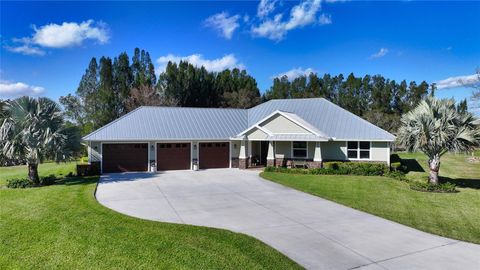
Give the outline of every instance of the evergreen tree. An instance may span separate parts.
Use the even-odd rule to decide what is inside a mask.
[[[126,103],[130,95],[131,89],[133,82],[133,76],[132,71],[130,67],[129,58],[126,52],[122,52],[118,57],[114,59],[113,68],[113,85],[115,94],[115,111],[117,116],[121,116],[125,114],[128,110],[126,106]]]
[[[101,105],[98,109],[95,114],[94,124],[94,128],[98,128],[116,119],[118,116],[116,112],[117,104],[116,105],[117,100],[113,85],[113,69],[112,60],[107,57],[102,57],[99,62],[99,73],[98,96],[96,102]]]

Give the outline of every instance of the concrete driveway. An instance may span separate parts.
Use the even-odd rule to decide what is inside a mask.
[[[251,235],[263,241],[309,269],[350,269],[354,268],[373,269],[480,269],[480,246],[429,234],[289,188],[260,178],[257,171],[249,171],[233,169],[218,169],[201,171],[174,171],[155,174],[147,173],[135,173],[111,174],[102,176],[96,193],[97,200],[106,207],[131,216],[152,220],[222,228]]]

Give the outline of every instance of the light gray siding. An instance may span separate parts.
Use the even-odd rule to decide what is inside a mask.
[[[307,148],[308,159],[312,159],[313,161],[315,150],[315,144],[317,143],[313,142],[307,142],[307,144],[308,150]]]
[[[102,158],[102,151],[101,142],[92,142],[88,144],[90,145],[88,149],[89,155],[89,162],[101,162]]]
[[[321,142],[321,146],[322,159],[325,160],[346,160],[346,146],[344,141],[332,141],[328,142]]]
[[[371,160],[374,161],[381,161],[388,162],[389,158],[389,149],[388,142],[372,142],[371,145]]]
[[[269,135],[257,128],[255,128],[247,134],[248,141],[249,140],[265,140],[268,136]]]
[[[234,158],[239,158],[240,151],[241,141],[231,141],[231,157]]]
[[[278,158],[291,158],[291,142],[287,141],[278,141],[276,142],[275,143],[275,157]]]
[[[285,133],[306,134],[310,134],[312,133],[308,131],[302,127],[283,116],[281,115],[277,115],[261,124],[261,126],[275,134],[276,133]]]

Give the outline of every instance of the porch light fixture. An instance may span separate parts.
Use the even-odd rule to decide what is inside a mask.
[[[151,147],[151,151],[154,151],[154,145],[152,143]]]
[[[193,147],[195,151],[197,148],[197,144],[194,144]]]
[[[237,144],[235,144],[237,143],[233,144],[235,150],[237,148]]]

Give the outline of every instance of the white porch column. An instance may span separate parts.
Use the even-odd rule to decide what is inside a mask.
[[[244,140],[239,141],[241,142],[240,147],[239,159],[246,159],[247,155],[246,146],[246,141]]]
[[[250,158],[252,157],[252,141],[249,140],[248,142],[248,146],[246,150],[247,152],[247,157]]]
[[[273,141],[269,141],[268,150],[267,156],[267,160],[274,160],[275,158],[274,148]]]
[[[267,160],[267,166],[275,166],[275,152],[274,143],[273,141],[269,141],[268,147]]]
[[[322,161],[321,148],[320,142],[316,142],[315,147],[314,158],[313,160],[317,162],[321,162]]]

